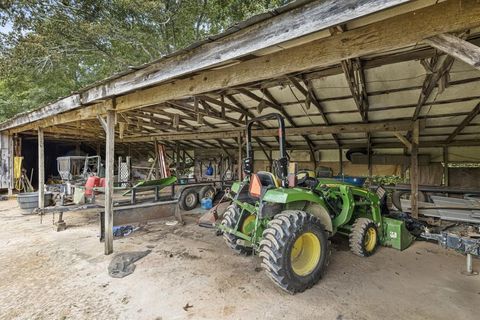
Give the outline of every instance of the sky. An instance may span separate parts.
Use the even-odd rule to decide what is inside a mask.
[[[12,24],[9,22],[7,22],[5,26],[0,25],[0,33],[7,33],[11,31],[12,31]]]

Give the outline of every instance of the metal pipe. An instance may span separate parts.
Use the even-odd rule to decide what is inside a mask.
[[[466,272],[468,274],[473,274],[473,266],[472,255],[468,253],[467,255],[466,264],[467,269]]]

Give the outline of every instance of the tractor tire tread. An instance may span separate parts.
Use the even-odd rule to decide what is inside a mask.
[[[228,247],[229,247],[237,253],[239,254],[248,255],[252,254],[252,248],[243,246],[238,244],[237,241],[239,238],[234,235],[224,232],[223,237]],[[235,205],[230,205],[225,212],[222,219],[221,224],[230,228],[234,228],[236,225],[239,218],[240,220],[240,212]]]
[[[365,233],[369,227],[373,225],[376,228],[375,222],[373,220],[366,218],[359,218],[355,220],[352,226],[350,235],[349,236],[349,244],[351,252],[358,256],[363,257],[368,257],[374,253],[375,249],[371,252],[367,252],[364,247],[364,237]]]
[[[297,210],[286,210],[277,215],[268,223],[268,227],[263,231],[263,237],[259,247],[259,255],[262,260],[261,265],[271,280],[278,286],[285,291],[291,294],[302,292],[316,284],[322,277],[329,260],[331,251],[327,232],[318,218],[305,212]],[[298,281],[292,275],[293,271],[290,271],[290,265],[286,266],[285,261],[290,261],[290,257],[286,257],[287,244],[292,243],[303,231],[305,227],[311,227],[320,233],[322,249],[326,251],[322,254],[319,267],[315,272],[304,277],[303,281]]]

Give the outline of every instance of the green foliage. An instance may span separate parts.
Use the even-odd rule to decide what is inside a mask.
[[[8,0],[0,3],[0,27],[8,31],[0,32],[0,121],[17,113],[38,107],[70,93],[82,87],[132,66],[148,62],[175,51],[207,36],[224,31],[227,27],[250,16],[289,2],[285,0],[166,0],[159,1],[147,0],[45,0],[41,1],[29,0]]]

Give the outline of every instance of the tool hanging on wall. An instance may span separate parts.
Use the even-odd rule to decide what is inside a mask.
[[[14,157],[14,171],[15,189],[21,192],[23,191],[26,192],[31,192],[35,191],[31,183],[31,177],[29,181],[26,171],[23,167],[23,157]],[[31,176],[33,176],[33,170],[32,168]]]

